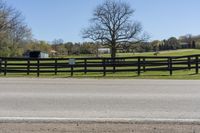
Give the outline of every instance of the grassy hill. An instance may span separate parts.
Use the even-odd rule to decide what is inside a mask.
[[[200,50],[198,49],[184,49],[180,50],[175,50],[163,51],[159,52],[159,54],[156,56],[178,56],[191,55],[196,54],[200,54]],[[116,55],[120,57],[123,56],[155,56],[157,55],[154,55],[155,52],[147,52],[143,53],[134,53],[136,54],[130,53],[120,53]]]
[[[200,49],[184,49],[180,50],[174,50],[164,51],[160,51],[158,55],[157,56],[181,56],[187,55],[200,54]],[[147,52],[143,53],[119,53],[118,52],[117,57],[123,57],[138,56],[156,56],[156,55],[153,54],[156,52]],[[83,57],[81,58],[86,57],[95,57],[95,55],[73,55],[71,56],[64,56],[67,58],[79,58]],[[102,54],[104,55],[100,55],[100,57],[110,57],[110,54]]]

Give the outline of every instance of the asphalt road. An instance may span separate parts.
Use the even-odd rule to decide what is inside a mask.
[[[82,119],[109,118],[117,118],[160,119],[200,119],[200,81],[180,80],[135,80],[113,79],[115,80],[107,79],[36,79],[14,78],[0,78],[0,117],[28,117],[43,118],[47,117],[54,118],[78,118]]]

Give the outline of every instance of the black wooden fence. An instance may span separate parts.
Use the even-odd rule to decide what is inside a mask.
[[[0,58],[0,74],[6,75],[9,73],[25,73],[28,75],[34,72],[39,77],[41,73],[52,73],[56,75],[59,73],[68,73],[72,76],[76,73],[85,73],[85,74],[93,72],[102,73],[103,76],[106,76],[106,74],[112,72],[112,73],[119,72],[134,72],[138,74],[138,77],[142,72],[151,71],[168,71],[172,76],[174,71],[183,70],[190,70],[195,69],[197,75],[199,72],[199,63],[200,63],[199,59],[200,55],[191,55],[189,56],[151,56],[139,57],[121,57],[113,59],[111,58],[73,58],[75,59],[67,58],[51,58],[43,59],[21,58]]]

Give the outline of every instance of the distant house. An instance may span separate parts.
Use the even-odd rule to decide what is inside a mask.
[[[196,48],[196,43],[197,42],[193,41],[190,43],[184,42],[180,43],[181,48],[184,48],[182,49],[187,48]]]
[[[190,48],[190,44],[183,42],[181,43],[180,44],[181,48],[183,49]]]
[[[24,53],[24,57],[29,58],[49,58],[49,54],[44,52],[38,51],[28,51]]]
[[[99,48],[98,51],[99,54],[110,54],[111,52],[110,48]]]
[[[58,51],[52,50],[51,49],[50,54],[52,57],[56,56],[57,52]]]

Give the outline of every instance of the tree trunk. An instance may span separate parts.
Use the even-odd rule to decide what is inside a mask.
[[[111,49],[111,58],[116,58],[116,49],[117,48],[113,47]]]
[[[114,74],[116,69],[115,64],[116,52],[116,48],[114,47],[112,47],[111,52],[111,59],[112,57],[111,61],[112,59],[113,68],[113,72]]]

